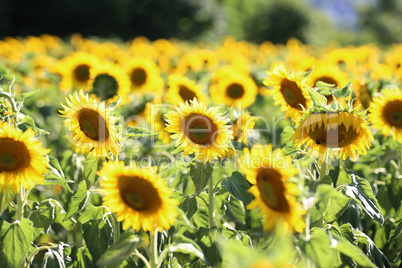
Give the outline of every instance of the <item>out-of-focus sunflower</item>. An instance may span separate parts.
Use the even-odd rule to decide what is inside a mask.
[[[0,188],[3,193],[10,189],[15,193],[19,192],[21,186],[26,189],[33,188],[35,184],[42,184],[44,179],[43,173],[47,174],[47,170],[49,161],[46,156],[51,150],[42,148],[42,143],[35,138],[35,134],[30,128],[24,132],[5,122],[0,122]]]
[[[340,48],[336,49],[333,49],[329,51],[325,54],[324,61],[328,62],[329,65],[335,65],[341,69],[346,71],[349,70],[353,70],[356,66],[356,55],[355,51],[351,48]]]
[[[90,79],[90,70],[101,63],[101,60],[95,55],[83,52],[78,52],[66,57],[57,65],[55,71],[60,74],[61,74],[62,78],[59,85],[61,90],[70,91],[73,89],[86,89],[90,86],[88,83]]]
[[[175,110],[171,111],[165,116],[167,124],[166,130],[171,133],[172,133],[171,138],[176,140],[176,146],[182,145],[184,156],[194,152],[196,159],[204,162],[211,161],[221,157],[225,156],[230,147],[232,137],[232,133],[227,124],[229,120],[221,115],[218,111],[220,107],[208,107],[194,99],[190,104],[187,102],[175,107]]]
[[[357,106],[360,105],[362,106],[362,109],[366,109],[369,107],[372,100],[373,91],[377,90],[374,83],[369,84],[366,77],[362,77],[353,80],[351,87],[353,90],[356,96],[356,100],[354,104]]]
[[[106,64],[99,65],[95,67],[90,70],[90,75],[89,88],[91,89],[90,93],[95,95],[103,101],[116,101],[120,95],[121,98],[121,103],[123,104],[127,101],[130,90],[130,82],[129,78],[125,72],[119,67],[115,65],[108,63],[104,63]]]
[[[158,137],[165,145],[170,143],[171,139],[170,137],[170,133],[165,129],[166,123],[166,119],[165,121],[163,106],[160,104],[151,103],[147,103],[146,108],[146,119],[148,123],[154,131],[159,131],[160,133]]]
[[[159,69],[155,62],[151,59],[147,58],[136,58],[131,60],[129,64],[125,67],[126,72],[130,79],[132,92],[137,93],[149,92],[157,96],[162,94],[163,88],[163,79],[161,78]]]
[[[113,116],[111,111],[105,108],[105,102],[98,103],[96,99],[92,99],[81,90],[78,95],[77,91],[66,99],[67,105],[62,105],[65,110],[58,110],[62,114],[61,116],[66,118],[64,121],[64,125],[72,132],[69,136],[70,141],[77,152],[87,153],[91,152],[96,157],[100,156],[105,157],[109,156],[110,151],[113,155],[117,155],[120,148],[118,141],[118,134],[116,131],[116,126],[117,118]]]
[[[276,227],[276,232],[288,232],[292,233],[293,231],[302,232],[305,226],[305,224],[301,217],[305,212],[297,201],[295,195],[299,194],[299,189],[292,183],[287,182],[288,178],[298,174],[298,169],[291,166],[291,157],[283,155],[280,149],[272,151],[272,145],[264,146],[257,144],[252,147],[250,152],[246,147],[240,161],[240,170],[245,174],[248,181],[253,185],[249,190],[255,198],[247,207],[249,209],[259,207],[261,216],[266,215],[263,227],[266,230],[272,230]]]
[[[123,229],[128,229],[130,226],[137,231],[143,230],[154,233],[156,228],[160,231],[169,229],[174,222],[178,214],[175,208],[179,203],[175,200],[168,197],[173,193],[166,185],[164,180],[155,174],[157,168],[138,168],[134,162],[131,167],[126,167],[122,161],[118,162],[109,161],[105,165],[99,172],[99,176],[102,178],[101,185],[108,194],[103,197],[104,205],[117,215],[117,221],[123,221]]]
[[[281,111],[286,112],[286,116],[294,119],[300,116],[303,109],[307,109],[311,104],[311,99],[306,89],[306,80],[302,73],[295,73],[289,72],[285,69],[283,65],[276,65],[272,71],[267,73],[268,77],[263,81],[264,85],[273,88],[268,90],[269,94],[272,95],[275,101],[275,105],[281,105]]]
[[[248,107],[254,103],[256,96],[258,92],[258,88],[254,81],[250,76],[246,75],[241,75],[241,73],[236,73],[221,78],[214,83],[211,83],[209,90],[211,97],[215,103],[219,104],[223,104],[229,107],[241,105],[241,108],[244,109]]]
[[[300,123],[294,134],[293,139],[298,149],[302,148],[314,156],[318,157],[322,160],[325,159],[326,153],[332,150],[332,154],[339,158],[345,159],[350,156],[354,160],[360,155],[366,155],[367,149],[371,147],[370,140],[373,140],[373,136],[366,122],[365,118],[355,113],[347,111],[330,111],[328,112],[305,112]]]
[[[202,92],[201,85],[195,83],[195,81],[189,79],[185,76],[179,75],[170,75],[168,78],[168,89],[165,96],[166,101],[172,104],[177,105],[182,102],[184,103],[187,101],[193,100],[195,98],[200,102],[206,103],[208,100],[206,96]]]
[[[370,112],[368,116],[373,128],[381,130],[383,135],[388,136],[392,133],[392,138],[402,144],[402,91],[398,88],[387,88],[382,90],[380,95],[374,97],[369,109]]]
[[[248,136],[250,132],[254,127],[255,125],[255,121],[259,119],[258,118],[250,115],[250,114],[246,112],[239,117],[235,119],[232,126],[233,136],[233,140],[240,142],[243,142],[244,144],[248,144]]]

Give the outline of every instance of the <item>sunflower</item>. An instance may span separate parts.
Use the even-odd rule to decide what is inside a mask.
[[[108,63],[107,64],[99,65],[91,69],[90,74],[90,78],[89,85],[92,90],[90,93],[98,97],[103,101],[116,101],[120,95],[122,104],[126,103],[128,93],[130,92],[130,82],[129,78],[125,73],[119,66]]]
[[[339,158],[345,159],[350,156],[354,160],[360,155],[366,155],[367,149],[371,146],[370,142],[373,138],[372,134],[367,125],[366,120],[357,114],[345,111],[321,112],[306,113],[294,134],[293,139],[298,149],[304,146],[304,149],[310,148],[309,152],[323,160],[328,150],[332,149],[334,155]]]
[[[180,75],[170,75],[168,78],[168,89],[166,95],[166,101],[172,104],[177,105],[181,102],[186,103],[184,102],[192,100],[195,98],[200,102],[206,103],[208,99],[201,91],[201,85],[197,84],[192,80],[188,79],[186,76]]]
[[[382,134],[388,136],[392,131],[392,138],[402,144],[402,91],[398,88],[387,88],[382,90],[381,94],[374,98],[370,106],[369,110],[370,112],[368,116],[370,121],[374,129],[382,130]]]
[[[303,73],[293,73],[289,72],[285,69],[283,65],[275,65],[273,71],[267,73],[268,77],[263,82],[265,86],[272,87],[272,89],[268,90],[269,94],[272,95],[275,101],[275,105],[281,105],[281,111],[286,112],[286,116],[292,118],[299,117],[303,110],[303,108],[307,109],[311,104],[311,99],[306,89],[306,80],[302,74]]]
[[[33,188],[35,184],[42,184],[44,178],[43,173],[47,174],[47,170],[49,161],[46,156],[51,150],[42,148],[42,143],[35,138],[35,134],[30,128],[24,132],[5,122],[0,122],[0,187],[3,193],[9,189],[16,194],[20,191],[20,186],[26,189]]]
[[[104,205],[117,215],[117,221],[123,221],[123,230],[128,229],[130,226],[137,231],[141,229],[154,233],[156,227],[160,231],[169,229],[178,215],[175,208],[178,204],[178,201],[168,198],[173,193],[166,185],[164,180],[155,174],[157,168],[149,168],[139,169],[134,162],[132,167],[126,167],[122,161],[118,162],[111,161],[106,163],[99,172],[99,176],[102,178],[101,185],[108,194],[103,197]]]
[[[163,90],[163,79],[161,78],[159,69],[155,62],[151,59],[147,58],[134,58],[125,68],[126,72],[130,79],[132,92],[139,93],[150,92],[156,95],[161,95]]]
[[[96,99],[90,99],[87,93],[85,96],[82,90],[78,93],[76,92],[68,97],[70,98],[66,98],[67,106],[61,104],[65,110],[59,110],[63,117],[65,117],[64,124],[72,133],[69,138],[77,152],[87,153],[91,152],[96,157],[100,156],[102,157],[109,156],[109,150],[113,155],[117,155],[119,150],[118,138],[115,125],[117,118],[113,117],[110,110],[105,108],[105,102],[98,103]]]
[[[165,116],[167,124],[166,130],[171,133],[175,133],[171,137],[176,140],[176,146],[182,145],[184,156],[194,152],[196,158],[205,162],[217,159],[219,157],[224,157],[230,147],[232,137],[232,133],[227,124],[229,120],[218,113],[220,107],[208,107],[195,99],[190,104],[187,102],[175,107],[176,111],[171,111]]]
[[[257,144],[252,147],[250,152],[246,147],[240,161],[240,170],[245,174],[248,181],[253,185],[249,190],[255,198],[246,208],[249,209],[259,207],[261,216],[266,215],[263,227],[266,230],[273,230],[277,224],[281,224],[283,232],[294,232],[292,231],[302,232],[305,226],[301,217],[305,212],[302,208],[300,203],[296,202],[295,195],[299,193],[299,189],[294,184],[287,182],[288,178],[298,174],[298,169],[291,166],[291,157],[283,155],[280,149],[272,151],[272,145],[264,146]],[[279,232],[281,229],[277,229]]]
[[[235,119],[232,126],[233,136],[233,140],[247,144],[248,144],[248,136],[250,132],[254,127],[255,125],[255,121],[259,119],[258,118],[250,115],[250,114],[246,112],[246,113]]]
[[[242,109],[249,107],[250,105],[254,103],[256,96],[258,92],[258,88],[253,79],[249,76],[240,72],[236,72],[222,77],[212,83],[211,84],[209,89],[210,95],[214,102],[218,104],[223,104],[229,107],[232,106],[236,106],[240,104]]]

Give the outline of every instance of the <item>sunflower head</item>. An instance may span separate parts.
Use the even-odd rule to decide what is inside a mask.
[[[172,104],[177,105],[181,102],[185,103],[194,99],[195,98],[200,102],[206,103],[208,99],[202,92],[201,85],[197,84],[192,80],[189,79],[185,76],[175,74],[177,75],[170,75],[168,78],[168,89],[166,93],[166,101]]]
[[[382,133],[387,136],[392,133],[392,138],[402,144],[402,91],[398,88],[387,88],[382,90],[380,94],[374,98],[370,106],[369,110],[370,112],[368,116],[370,121],[374,129],[382,130]]]
[[[232,132],[227,124],[229,120],[218,113],[220,107],[208,107],[194,99],[193,101],[179,104],[174,111],[171,111],[165,116],[167,124],[166,130],[172,134],[173,132],[172,139],[176,139],[176,146],[181,145],[185,155],[192,153],[194,153],[196,158],[204,162],[211,161],[224,156],[231,146]]]
[[[281,105],[281,111],[286,112],[286,116],[292,118],[296,118],[301,116],[303,109],[309,108],[311,104],[311,99],[307,91],[306,86],[306,80],[302,73],[293,73],[289,72],[281,65],[275,65],[273,71],[267,73],[268,77],[262,82],[267,86],[272,88],[269,90],[269,94],[272,95],[275,101],[275,105]]]
[[[141,229],[154,233],[156,227],[160,231],[169,229],[178,215],[175,208],[178,204],[178,201],[168,198],[173,193],[166,185],[164,180],[155,174],[157,168],[149,168],[143,169],[139,168],[134,164],[130,167],[126,167],[123,162],[107,162],[99,172],[99,176],[102,178],[101,185],[108,194],[103,199],[104,204],[113,212],[116,214],[118,221],[124,221],[123,226],[123,230],[132,227],[137,231]]]
[[[297,187],[293,184],[286,181],[288,178],[297,174],[298,170],[291,166],[291,157],[283,155],[280,149],[272,151],[272,145],[264,146],[257,144],[252,147],[250,151],[246,148],[240,160],[240,170],[245,174],[248,181],[253,185],[249,190],[256,199],[246,208],[260,207],[261,211],[261,215],[267,214],[264,224],[264,229],[269,230],[274,229],[277,224],[282,224],[282,229],[286,232],[292,232],[294,228],[297,232],[302,232],[305,225],[300,216],[305,213],[300,204],[296,202],[295,194],[299,192]]]
[[[160,71],[156,63],[152,59],[148,58],[135,58],[129,62],[129,64],[125,68],[130,80],[132,92],[139,93],[147,92],[151,92],[157,95],[162,93],[163,87],[163,80],[160,75]]]
[[[104,157],[109,156],[109,152],[116,156],[119,150],[118,135],[116,128],[117,117],[115,118],[110,110],[105,108],[105,102],[98,103],[96,99],[92,99],[81,91],[79,93],[75,92],[75,93],[66,98],[67,105],[62,105],[64,109],[59,111],[65,119],[64,124],[71,132],[69,138],[77,152],[89,153],[90,151],[95,156],[99,156]]]
[[[44,178],[43,174],[48,172],[47,171],[49,161],[46,156],[51,150],[42,148],[42,143],[35,138],[35,134],[30,128],[24,132],[5,122],[0,122],[0,186],[3,193],[9,189],[11,189],[14,193],[18,193],[21,186],[26,189],[33,188],[35,184],[42,184]]]

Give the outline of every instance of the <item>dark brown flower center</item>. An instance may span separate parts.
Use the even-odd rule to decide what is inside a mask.
[[[73,74],[74,72],[74,77],[77,81],[82,82],[84,83],[88,81],[90,77],[90,66],[85,64],[82,64],[75,67]]]
[[[281,81],[280,87],[281,93],[288,105],[298,110],[302,110],[302,106],[306,108],[306,100],[304,96],[302,95],[302,91],[299,87],[295,81],[291,81],[285,78]]]
[[[387,123],[397,128],[402,128],[402,101],[398,100],[395,100],[387,102],[383,109],[383,117]]]
[[[194,91],[188,88],[187,86],[183,85],[179,85],[179,94],[181,98],[182,98],[184,102],[192,100],[196,97],[197,97]]]
[[[146,84],[145,83],[147,79],[147,74],[145,70],[141,68],[136,68],[131,72],[130,79],[132,84],[136,86],[140,86],[144,84]]]
[[[233,83],[228,86],[226,90],[226,95],[231,98],[234,99],[238,99],[242,98],[245,92],[243,85],[237,83]]]
[[[0,138],[0,172],[6,171],[10,172],[14,171],[18,171],[23,169],[29,166],[31,158],[29,152],[27,148],[23,142],[17,141],[11,138]]]
[[[77,118],[78,120],[81,131],[90,139],[103,142],[109,138],[109,131],[104,118],[96,111],[88,108],[84,108],[80,110],[79,109]]]
[[[117,95],[119,87],[119,85],[115,77],[112,76],[106,73],[103,73],[96,76],[93,83],[93,87],[92,91],[94,94],[102,99],[102,101],[105,101],[112,98]]]
[[[207,146],[214,143],[216,139],[218,133],[216,124],[208,117],[204,115],[198,114],[191,114],[185,118],[185,128],[184,132],[187,137],[193,142],[200,145]]]
[[[276,212],[286,213],[290,211],[290,207],[288,202],[285,196],[285,190],[286,192],[285,186],[282,180],[282,176],[276,169],[272,168],[262,168],[258,170],[257,179],[257,186],[259,190],[261,197],[263,201],[267,206],[273,210],[278,211]]]
[[[147,180],[141,177],[137,176],[125,176],[123,175],[118,178],[118,186],[121,197],[125,204],[131,208],[137,211],[142,211],[150,213],[157,211],[162,205],[162,201],[158,192],[155,188],[153,184]]]

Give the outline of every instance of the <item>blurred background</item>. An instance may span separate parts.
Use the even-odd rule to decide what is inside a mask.
[[[197,41],[218,41],[229,34],[239,40],[260,43],[267,40],[276,43],[284,43],[292,36],[305,43],[321,45],[326,45],[336,41],[340,44],[363,44],[375,41],[378,45],[402,42],[402,1],[398,0],[283,0],[279,1],[267,0],[168,0],[86,0],[82,1],[60,0],[0,0],[0,37],[38,35],[45,33],[67,38],[74,33],[79,33],[86,37],[118,38],[124,40],[132,39],[137,36],[144,36],[152,40],[163,38],[176,38]]]

